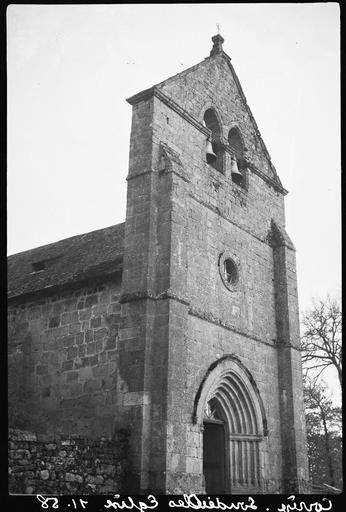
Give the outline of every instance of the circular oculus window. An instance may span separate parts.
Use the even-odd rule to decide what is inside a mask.
[[[220,257],[219,265],[219,269],[222,280],[225,285],[228,289],[232,289],[237,283],[239,279],[239,275],[238,268],[237,264],[235,263],[233,259],[226,256],[225,258]]]

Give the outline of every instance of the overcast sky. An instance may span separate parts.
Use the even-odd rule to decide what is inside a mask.
[[[8,9],[8,253],[11,254],[124,221],[125,215],[131,108],[124,99],[199,62],[209,55],[217,22],[225,40],[224,49],[231,58],[250,106],[283,185],[290,192],[286,198],[286,223],[288,232],[297,247],[298,281],[301,310],[307,309],[312,297],[340,294],[341,237],[340,178],[339,8],[337,3],[313,3],[309,4],[263,4],[67,5],[12,5]]]

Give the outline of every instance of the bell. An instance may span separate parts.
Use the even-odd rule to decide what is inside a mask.
[[[217,157],[213,150],[211,142],[208,139],[206,149],[206,160],[208,164],[211,164],[216,162]]]
[[[241,172],[239,171],[236,159],[232,158],[231,163],[231,171],[232,179],[237,182],[241,180],[243,176]]]

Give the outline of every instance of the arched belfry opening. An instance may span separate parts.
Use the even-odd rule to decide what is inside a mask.
[[[262,402],[256,386],[250,374],[237,358],[226,356],[214,365],[208,372],[200,387],[195,404],[195,421],[200,423],[203,437],[203,469],[206,493],[211,494],[248,494],[261,492],[261,482],[263,478],[261,459],[264,448],[264,438],[266,434],[266,422]]]
[[[245,167],[244,160],[244,146],[242,138],[239,130],[237,127],[233,127],[229,132],[228,137],[229,148],[230,148],[232,154],[231,173],[232,180],[239,185],[243,186],[244,184]]]
[[[228,136],[228,140],[231,150],[239,157],[241,157],[243,153],[243,142],[238,128],[237,127],[233,127],[229,132]]]
[[[220,172],[224,172],[224,147],[222,143],[222,136],[221,126],[217,116],[216,111],[212,108],[210,108],[205,111],[203,120],[207,128],[211,129],[211,145],[215,158],[209,159],[207,152],[207,162],[213,167]]]

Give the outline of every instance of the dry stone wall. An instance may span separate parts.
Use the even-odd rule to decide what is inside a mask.
[[[56,440],[45,441],[34,433],[17,429],[9,429],[9,494],[51,494],[55,495],[78,494],[108,494],[122,492],[125,488],[128,466],[127,454],[128,450],[128,431],[121,429],[113,440],[102,437],[94,440],[80,437]]]

